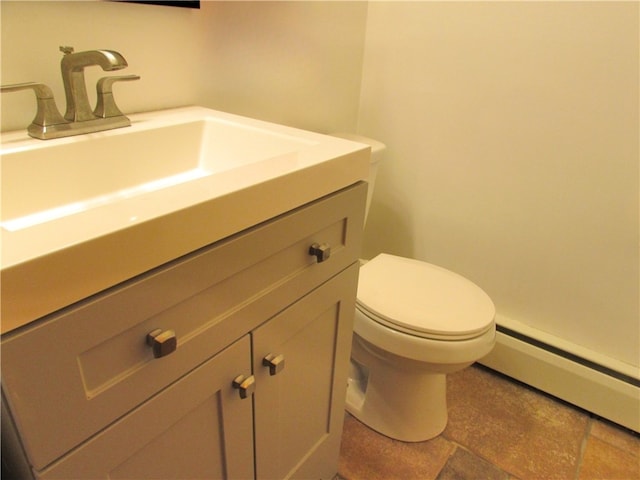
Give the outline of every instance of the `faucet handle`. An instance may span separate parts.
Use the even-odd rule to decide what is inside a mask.
[[[121,81],[128,81],[139,80],[141,76],[135,75],[124,75],[122,76],[115,76],[103,77],[99,79],[96,86],[97,94],[97,101],[95,109],[93,113],[96,117],[103,118],[121,116],[125,116],[116,105],[112,90],[113,83]]]
[[[42,139],[44,134],[48,127],[68,123],[62,116],[57,108],[52,91],[47,85],[41,83],[31,82],[7,85],[0,86],[0,92],[12,92],[31,89],[35,92],[37,103],[37,112],[31,124],[28,128],[28,133],[33,137]]]

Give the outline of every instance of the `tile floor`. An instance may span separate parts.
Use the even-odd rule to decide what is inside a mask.
[[[555,479],[568,480],[640,480],[640,435],[607,422],[483,367],[474,366],[448,377],[449,422],[443,434],[433,440],[417,443],[405,443],[392,440],[369,429],[350,415],[346,414],[339,467],[338,480],[529,480]]]

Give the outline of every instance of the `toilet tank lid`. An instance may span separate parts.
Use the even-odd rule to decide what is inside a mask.
[[[361,267],[357,301],[360,308],[373,314],[373,318],[393,328],[420,336],[448,339],[458,339],[471,338],[483,333],[493,326],[495,314],[494,304],[486,293],[471,281],[449,270],[421,261],[385,254],[381,254]]]
[[[337,132],[330,134],[333,136],[360,143],[367,145],[371,147],[372,157],[372,161],[378,158],[377,153],[381,152],[386,149],[386,145],[383,143],[377,140],[357,134]]]

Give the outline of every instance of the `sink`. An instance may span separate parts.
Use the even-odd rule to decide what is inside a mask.
[[[24,132],[1,133],[0,209],[2,313],[2,332],[6,332],[169,261],[366,178],[368,171],[368,148],[362,144],[200,107],[190,107],[130,115],[132,127],[46,141],[32,139]]]
[[[2,146],[2,177],[0,226],[11,232],[115,202],[121,202],[135,196],[189,182],[218,173],[262,161],[293,154],[302,148],[318,145],[318,141],[303,139],[210,116],[194,121],[165,125],[160,122],[148,122],[139,129],[120,130],[111,135],[86,135],[53,145],[41,142],[26,148]]]

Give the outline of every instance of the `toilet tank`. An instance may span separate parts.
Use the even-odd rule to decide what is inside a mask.
[[[346,133],[333,133],[332,136],[342,138],[367,145],[371,147],[370,168],[367,180],[368,184],[368,188],[365,215],[365,224],[368,215],[374,188],[379,163],[383,156],[386,146],[384,143],[361,135]]]

